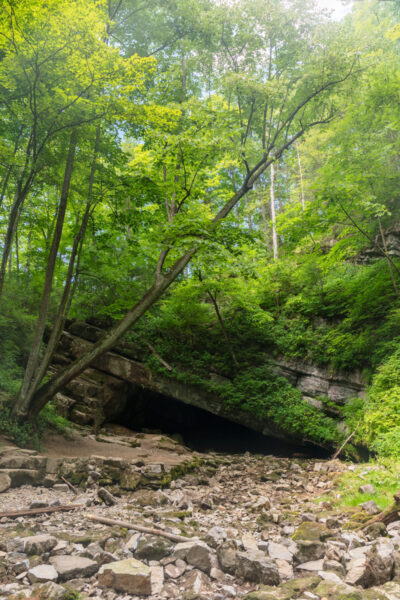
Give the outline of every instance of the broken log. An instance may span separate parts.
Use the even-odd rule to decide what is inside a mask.
[[[0,518],[6,517],[7,518],[12,518],[22,516],[31,516],[50,513],[71,511],[79,508],[83,508],[86,506],[83,504],[78,504],[76,505],[64,505],[51,507],[47,507],[35,509],[24,509],[13,511],[8,511],[0,513]]]
[[[76,496],[78,493],[78,492],[74,486],[66,479],[62,476],[61,475],[61,480],[67,485]]]
[[[362,527],[363,530],[368,527],[374,523],[381,522],[387,525],[395,521],[400,520],[400,491],[393,495],[394,503],[386,509],[377,515],[368,520]]]
[[[144,533],[164,537],[172,541],[177,542],[183,542],[192,541],[197,538],[189,538],[184,536],[172,534],[159,529],[147,527],[140,525],[134,524],[126,521],[122,521],[108,518],[95,516],[90,514],[86,516],[89,520],[112,526],[116,526],[134,530]]]

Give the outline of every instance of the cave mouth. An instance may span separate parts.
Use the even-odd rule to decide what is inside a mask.
[[[187,447],[198,452],[212,452],[235,454],[241,454],[248,452],[255,454],[274,455],[280,457],[292,457],[298,455],[310,458],[328,458],[328,452],[311,444],[301,445],[266,436],[253,430],[197,407],[186,404],[167,396],[143,389],[135,388],[134,394],[127,402],[124,411],[113,421],[136,431],[159,432],[168,435],[179,435]]]

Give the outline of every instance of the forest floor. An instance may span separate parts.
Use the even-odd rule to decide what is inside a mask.
[[[361,484],[376,467],[365,465],[360,467],[344,462],[245,454],[219,454],[211,452],[200,455],[190,452],[171,438],[155,434],[136,434],[119,427],[96,436],[77,436],[67,441],[55,435],[46,439],[41,455],[16,449],[7,442],[0,446],[0,467],[17,463],[27,456],[30,461],[76,458],[81,465],[87,457],[87,480],[81,482],[75,493],[64,482],[48,479],[45,485],[11,487],[0,494],[0,512],[72,504],[80,507],[73,511],[0,518],[0,599],[18,600],[23,598],[129,600],[145,597],[155,600],[225,600],[245,597],[249,600],[400,600],[400,520],[385,528],[380,524],[363,531],[360,527],[370,514],[379,511],[372,499],[364,506],[346,507],[339,503],[340,482],[356,474]],[[146,488],[123,493],[116,485],[109,486],[105,495],[93,462],[93,455],[102,456],[115,468],[129,461],[142,471],[159,463],[177,465],[192,460],[196,470],[184,472],[163,489],[152,479]],[[89,519],[89,515],[131,523],[131,527],[106,525]],[[161,534],[189,537],[189,541],[171,540]],[[136,531],[137,526],[155,528],[152,534]],[[370,488],[359,493],[369,499],[374,491]]]

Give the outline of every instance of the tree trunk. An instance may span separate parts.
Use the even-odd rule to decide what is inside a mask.
[[[79,259],[88,223],[91,213],[93,190],[98,150],[100,138],[100,125],[97,125],[94,151],[90,173],[87,201],[84,214],[78,231],[74,238],[62,297],[53,326],[51,334],[47,344],[45,352],[31,387],[32,388],[31,395],[36,391],[47,371],[61,336],[69,311],[74,293],[76,289],[78,274]],[[74,278],[74,284],[71,290],[71,283]],[[75,262],[77,266],[75,270]]]
[[[300,186],[301,194],[301,198],[302,210],[306,209],[305,208],[304,190],[303,183],[303,178],[301,160],[297,142],[296,141],[295,146],[298,162],[299,172]]]
[[[274,260],[278,260],[278,241],[276,227],[276,210],[275,206],[274,173],[274,166],[271,162],[270,171],[271,175],[270,182],[270,206],[272,226],[273,253]]]
[[[386,241],[380,218],[379,219],[379,225],[382,243],[383,248],[385,252],[391,277],[392,282],[395,293],[397,297],[399,296],[399,292],[398,288],[394,274],[392,263],[389,258],[389,256]]]
[[[91,347],[91,349],[72,363],[55,374],[53,378],[38,389],[33,396],[29,405],[18,400],[13,411],[19,418],[34,418],[52,397],[69,382],[81,373],[100,356],[112,348],[116,343],[149,309],[163,294],[183,270],[198,249],[194,248],[182,256],[165,275],[158,276],[153,285],[130,311],[126,314],[124,318]]]
[[[21,213],[26,196],[34,177],[34,172],[31,171],[24,185],[22,177],[17,184],[17,188],[15,192],[12,206],[10,212],[3,248],[3,252],[0,270],[0,297],[2,293],[7,269],[7,264],[11,251],[15,233],[18,223],[19,216]]]
[[[221,314],[219,308],[217,301],[217,296],[212,294],[208,289],[207,293],[211,300],[213,304],[221,329],[223,335],[227,344],[228,348],[234,364],[237,366],[239,365],[235,354],[232,345],[230,338]]]
[[[0,200],[0,207],[1,207],[6,194],[8,183],[14,168],[14,164],[10,164],[8,168],[1,187]],[[18,150],[19,144],[20,139],[23,132],[23,127],[21,127],[18,134],[13,150],[12,159],[15,159]]]
[[[263,229],[265,241],[266,249],[268,253],[270,250],[270,239],[268,222],[267,215],[267,207],[262,193],[261,192],[260,203],[261,213]]]
[[[25,371],[23,380],[14,409],[15,414],[25,413],[29,406],[34,390],[32,383],[37,367],[40,355],[40,350],[42,345],[53,282],[55,266],[60,242],[62,234],[66,210],[75,155],[76,141],[76,134],[74,131],[71,135],[64,175],[64,179],[53,238],[47,265],[41,303],[33,343],[31,347],[27,365]]]

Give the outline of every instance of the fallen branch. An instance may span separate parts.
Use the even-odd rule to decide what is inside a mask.
[[[6,517],[7,518],[12,518],[22,516],[28,516],[58,512],[65,512],[74,510],[79,508],[83,508],[86,506],[83,504],[79,504],[75,505],[63,505],[59,506],[49,507],[34,509],[25,509],[14,511],[9,511],[0,513],[0,518]]]
[[[381,522],[387,525],[395,521],[400,520],[400,491],[393,495],[394,503],[386,509],[366,522],[362,527],[363,530],[372,524],[377,522]]]
[[[62,481],[68,486],[75,495],[79,494],[78,493],[75,487],[67,480],[62,476],[61,477]]]
[[[166,362],[155,349],[150,343],[146,342],[145,343],[148,348],[149,348],[152,353],[167,370],[172,371],[173,371],[173,367]]]
[[[135,524],[125,521],[116,520],[102,517],[98,517],[94,515],[87,515],[86,518],[93,521],[112,526],[124,527],[124,528],[136,530],[140,532],[154,535],[164,537],[173,541],[178,542],[182,542],[193,541],[193,538],[186,537],[169,533],[158,529],[147,527]]]
[[[335,460],[340,454],[344,448],[353,437],[355,435],[356,431],[353,431],[346,439],[342,445],[340,447],[334,454],[331,459],[331,460]]]

